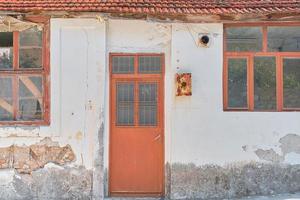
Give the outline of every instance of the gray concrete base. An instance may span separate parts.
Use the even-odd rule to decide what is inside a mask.
[[[295,193],[297,194],[283,194],[267,196],[258,196],[248,197],[232,199],[220,199],[221,200],[300,200],[300,193]],[[105,200],[160,200],[160,198],[105,198]],[[218,199],[214,199],[214,200],[218,200]],[[181,199],[184,200],[186,199]],[[187,199],[190,200],[192,199]]]

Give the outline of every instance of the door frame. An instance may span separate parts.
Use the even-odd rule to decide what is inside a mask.
[[[110,177],[111,166],[113,165],[111,157],[112,143],[112,115],[113,109],[111,101],[112,99],[113,79],[112,68],[112,56],[134,56],[135,58],[134,67],[134,71],[137,64],[137,56],[161,56],[161,65],[162,67],[160,77],[161,75],[161,91],[159,91],[159,95],[161,95],[161,105],[158,106],[161,107],[161,111],[160,118],[162,121],[161,129],[162,131],[162,140],[161,151],[162,161],[161,165],[162,173],[162,191],[159,197],[165,197],[165,82],[165,53],[109,53],[109,110],[109,149],[108,155],[109,153],[108,160],[109,158],[108,167],[108,196],[117,197],[157,197],[152,194],[146,193],[140,193],[136,194],[128,193],[112,194],[110,189],[111,187],[111,175]],[[153,74],[147,74],[143,76],[153,77]],[[129,81],[131,77],[127,75]],[[126,76],[126,74],[122,74],[122,76]]]

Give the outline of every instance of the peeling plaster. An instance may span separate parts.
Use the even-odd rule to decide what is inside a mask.
[[[278,154],[272,149],[266,150],[259,149],[255,151],[255,153],[259,158],[259,159],[272,162],[282,162],[284,159],[284,157]]]
[[[282,153],[281,154],[277,153],[273,148],[265,150],[263,149],[259,149],[255,150],[255,153],[258,157],[261,160],[273,162],[283,162],[283,161],[287,162],[287,158],[286,160],[287,155],[291,153],[300,155],[300,136],[296,134],[288,134],[283,137],[279,139],[280,147]]]

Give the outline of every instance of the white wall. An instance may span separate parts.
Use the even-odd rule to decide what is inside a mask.
[[[172,145],[172,162],[203,164],[223,164],[242,161],[259,160],[254,151],[259,148],[268,149],[273,148],[280,155],[279,139],[284,136],[290,133],[300,134],[300,112],[224,112],[222,100],[223,96],[222,87],[223,45],[223,28],[222,24],[172,24],[172,71],[185,72],[192,72],[192,89],[193,95],[190,97],[176,97],[167,90],[166,96],[172,95],[172,127],[171,131]],[[193,38],[197,38],[198,33],[209,33],[214,35],[211,47],[207,48],[196,47]]]
[[[166,162],[174,162],[202,164],[223,164],[240,161],[259,160],[254,151],[259,148],[267,149],[272,148],[280,152],[278,140],[289,133],[300,133],[300,112],[223,112],[222,101],[222,77],[223,59],[222,36],[223,28],[222,24],[196,24],[162,23],[138,20],[110,20],[103,22],[93,19],[51,19],[51,125],[40,127],[0,127],[0,147],[16,144],[32,144],[47,136],[51,137],[62,145],[70,143],[77,156],[76,164],[83,164],[88,168],[92,168],[98,146],[97,134],[101,123],[105,122],[104,145],[105,156],[104,160],[106,168],[108,164],[109,130],[109,76],[107,59],[110,52],[137,53],[164,53],[166,60],[165,89],[165,146]],[[192,72],[193,96],[189,97],[175,97],[175,83],[174,78],[176,72]],[[202,48],[195,45],[198,33],[212,33],[213,41],[209,48]]]
[[[170,24],[139,20],[107,20],[107,59],[109,53],[165,53],[165,58],[166,66],[171,66],[170,59],[171,51],[171,26]],[[106,109],[105,117],[106,121],[105,128],[105,159],[105,167],[108,167],[109,139],[109,111],[110,110]],[[170,120],[166,120],[165,128],[166,152],[166,161],[169,161],[171,153],[170,151],[170,142],[171,140],[169,135],[171,126],[170,125]],[[170,67],[166,67],[165,76],[165,85],[166,91],[173,87],[173,74],[170,70]],[[106,100],[105,107],[109,108],[109,80],[107,80],[106,96]],[[171,119],[170,113],[171,105],[166,103],[165,108],[167,110],[165,119]],[[170,101],[170,94],[164,98],[166,102]],[[107,77],[109,76],[109,72],[107,72]]]
[[[107,53],[116,52],[137,53],[141,52],[156,53],[165,53],[166,57],[165,98],[165,146],[166,162],[194,163],[198,165],[207,164],[223,164],[235,162],[259,160],[254,151],[258,149],[268,149],[272,148],[280,154],[279,139],[289,133],[300,133],[300,113],[286,112],[223,112],[222,76],[223,64],[223,24],[199,24],[159,23],[150,21],[130,20],[109,20],[107,27]],[[192,72],[192,81],[193,97],[175,97],[175,85],[174,78],[176,72]],[[195,43],[199,33],[207,33],[211,35],[213,44],[208,48],[198,47]],[[106,120],[105,159],[107,167],[108,158],[109,132],[109,121]],[[105,106],[109,107],[109,92],[107,79],[106,97],[107,97]],[[104,117],[108,120],[109,113],[107,109]]]
[[[58,141],[61,145],[70,144],[76,155],[76,165],[84,165],[89,169],[93,167],[94,154],[97,140],[96,140],[101,121],[101,112],[103,111],[104,97],[104,85],[101,81],[105,80],[105,24],[93,19],[51,19],[51,37],[50,50],[51,56],[50,60],[51,64],[51,122],[50,126],[23,127],[0,127],[0,147],[6,147],[13,144],[22,145],[24,144],[29,145],[38,142],[45,137],[51,137],[53,141]]]
[[[82,164],[88,168],[92,168],[96,149],[98,146],[97,140],[99,127],[103,121],[102,116],[104,101],[104,86],[106,62],[105,57],[105,45],[106,40],[105,29],[105,23],[99,21],[94,19],[52,19],[51,24],[51,79],[53,83],[51,93],[53,102],[58,102],[57,106],[54,105],[51,121],[59,127],[55,134],[66,143],[71,143],[76,152],[77,160],[76,164]]]

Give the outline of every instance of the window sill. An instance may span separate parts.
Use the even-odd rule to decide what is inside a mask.
[[[3,127],[15,127],[32,126],[36,127],[43,126],[50,126],[50,121],[46,120],[42,120],[44,121],[1,121],[0,124],[0,128]]]

